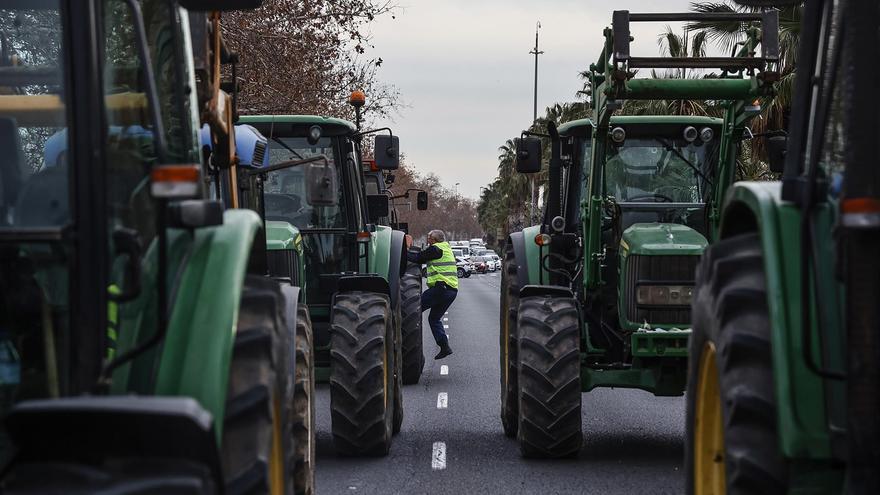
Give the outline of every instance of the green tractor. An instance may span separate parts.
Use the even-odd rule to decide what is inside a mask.
[[[590,67],[593,119],[547,126],[550,141],[549,184],[543,222],[508,237],[502,274],[500,325],[501,417],[506,435],[518,438],[524,456],[559,457],[575,455],[582,445],[581,394],[598,387],[637,388],[661,396],[679,396],[685,390],[695,268],[704,249],[714,237],[721,201],[735,174],[737,149],[750,121],[759,111],[755,99],[772,94],[777,62],[777,13],[695,16],[701,19],[760,21],[761,28],[749,28],[749,40],[737,56],[728,58],[654,58],[629,56],[630,22],[689,20],[693,14],[640,14],[616,11],[612,27],[605,30],[606,43],[599,61]],[[626,99],[713,99],[725,110],[723,119],[694,116],[611,116]],[[723,68],[722,76],[697,80],[635,79],[633,69],[667,67]],[[533,173],[540,170],[542,141],[526,132],[517,144],[517,172]],[[760,39],[763,55],[754,55]]]
[[[278,115],[274,116],[243,116],[239,122],[252,126],[268,139],[268,167],[256,169],[250,206],[261,213],[267,223],[282,222],[294,227],[299,233],[303,249],[305,301],[308,305],[314,332],[314,360],[316,381],[330,383],[332,432],[337,451],[346,455],[386,455],[403,421],[402,388],[405,362],[402,343],[416,324],[420,335],[420,309],[409,293],[403,232],[374,223],[375,213],[369,210],[359,154],[359,141],[372,131],[362,133],[350,122],[334,118]],[[381,170],[391,170],[399,167],[397,136],[382,134],[375,137],[376,163]],[[331,190],[339,193],[336,204],[315,204],[308,176],[318,170]],[[270,253],[282,249],[285,241],[268,244]]]
[[[770,145],[770,167],[783,175],[778,182],[736,182],[723,203],[717,242],[706,250],[697,272],[688,384],[686,462],[688,494],[880,493],[880,340],[878,295],[880,291],[880,177],[877,166],[878,73],[880,8],[876,2],[807,1],[803,7],[796,83],[791,102],[792,113],[787,137],[775,137]]]
[[[205,2],[162,0],[79,2],[10,0],[0,6],[0,138],[4,152],[0,165],[0,409],[4,418],[0,447],[5,466],[0,484],[3,493],[295,493],[297,486],[295,379],[298,297],[295,286],[273,280],[254,267],[262,256],[253,248],[262,223],[253,211],[226,209],[204,190],[195,81],[187,7],[203,10]],[[259,5],[253,0],[210,1],[211,9],[237,9]]]

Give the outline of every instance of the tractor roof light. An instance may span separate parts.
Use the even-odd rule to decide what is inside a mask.
[[[198,197],[199,193],[200,169],[199,165],[191,164],[179,164],[177,165],[163,165],[153,167],[151,171],[151,195],[156,198],[171,199],[185,199]]]
[[[551,236],[547,234],[542,233],[535,235],[535,243],[539,246],[549,246],[551,242]]]
[[[684,129],[683,133],[683,137],[688,143],[692,143],[696,140],[698,136],[698,132],[696,128],[692,126],[689,126]]]
[[[706,143],[710,141],[714,138],[714,131],[708,127],[704,127],[699,131],[699,136],[702,142]]]
[[[307,139],[310,145],[314,145],[318,143],[321,138],[322,134],[322,128],[317,125],[313,125],[309,128],[308,135]]]
[[[365,104],[365,93],[360,90],[354,90],[351,94],[349,98],[349,104],[356,108],[362,108]]]
[[[621,127],[616,127],[612,129],[610,134],[612,141],[616,144],[620,145],[625,141],[626,135],[625,130]]]

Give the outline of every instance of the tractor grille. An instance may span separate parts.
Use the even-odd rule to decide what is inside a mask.
[[[299,256],[296,250],[290,249],[283,249],[279,250],[267,250],[267,257],[269,274],[274,277],[290,279],[292,285],[300,286],[299,273],[298,267],[299,261]]]
[[[670,324],[689,325],[691,314],[690,305],[637,305],[637,286],[642,285],[683,285],[690,286],[694,284],[696,267],[700,257],[693,255],[632,255],[627,258],[625,295],[628,321],[640,324],[647,322],[651,324]]]
[[[258,167],[262,165],[265,156],[267,145],[266,147],[266,143],[258,140],[255,145],[252,161],[253,166]]]

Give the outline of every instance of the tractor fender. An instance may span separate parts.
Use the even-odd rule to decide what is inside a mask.
[[[400,292],[399,288],[402,275],[405,273],[407,263],[404,232],[397,230],[393,230],[391,234],[389,269],[388,279],[391,293],[392,307],[397,307],[399,303],[399,296]]]
[[[391,296],[391,290],[388,281],[382,276],[375,274],[354,274],[340,277],[337,284],[337,293],[352,291],[360,291],[378,293]]]
[[[776,379],[775,390],[778,404],[777,421],[780,426],[780,445],[784,454],[793,457],[800,452],[809,452],[816,457],[831,455],[828,451],[827,421],[824,408],[808,406],[825,403],[826,385],[824,380],[810,371],[802,356],[803,332],[800,321],[800,288],[805,279],[800,270],[800,231],[801,213],[797,206],[781,199],[781,186],[779,182],[739,182],[732,185],[725,200],[719,238],[723,239],[740,234],[755,232],[760,233],[768,298],[767,302],[771,325],[771,344],[773,367],[782,379]],[[843,329],[830,329],[839,322],[843,304],[840,296],[844,289],[835,281],[833,261],[819,263],[819,277],[822,283],[815,285],[818,299],[822,302],[826,316],[825,332],[842,335]],[[821,260],[835,260],[832,233],[835,215],[834,204],[819,205],[814,212],[814,225],[818,232],[815,247]],[[814,342],[820,341],[819,335],[814,335]]]
[[[287,283],[281,283],[281,290],[284,301],[284,309],[285,319],[287,326],[288,342],[292,343],[288,347],[289,355],[288,357],[289,367],[292,375],[296,369],[296,339],[298,306],[300,294],[300,288]]]
[[[192,396],[215,418],[224,418],[229,371],[241,297],[249,259],[255,236],[262,223],[259,216],[251,210],[226,210],[223,225],[199,229],[193,233],[184,264],[180,269],[173,303],[156,375],[154,394],[161,396]],[[214,428],[219,442],[222,428]]]
[[[529,284],[528,261],[525,244],[525,238],[523,232],[516,232],[511,234],[508,241],[512,246],[514,253],[514,259],[519,268],[518,271],[518,287],[525,287]]]
[[[520,290],[519,295],[520,299],[527,297],[544,295],[548,296],[573,298],[574,296],[570,288],[562,286],[550,285],[525,285]]]
[[[404,233],[386,226],[378,226],[372,241],[369,246],[369,266],[363,267],[365,272],[378,275],[388,281],[392,307],[397,307],[398,302],[399,282],[402,275],[405,271],[405,266]]]

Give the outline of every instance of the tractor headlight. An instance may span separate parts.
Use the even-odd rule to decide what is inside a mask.
[[[693,297],[693,286],[671,285],[641,285],[637,287],[636,296],[636,301],[638,305],[659,306],[666,305],[683,306],[690,305]]]

